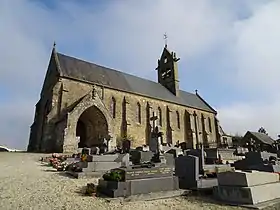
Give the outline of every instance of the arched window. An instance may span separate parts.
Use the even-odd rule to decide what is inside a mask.
[[[114,97],[112,97],[110,108],[111,114],[114,119],[116,116],[116,101]]]
[[[177,126],[179,130],[180,128],[180,115],[178,111],[176,111],[177,119]]]
[[[139,102],[137,104],[137,114],[136,112],[137,118],[137,122],[140,123],[141,123],[141,106]]]
[[[211,120],[209,116],[208,119],[209,131],[211,134],[212,130]]]
[[[160,107],[158,107],[158,118],[159,126],[162,126],[162,112]]]

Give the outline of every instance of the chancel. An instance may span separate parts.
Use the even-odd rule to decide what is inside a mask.
[[[119,141],[129,140],[133,148],[149,144],[152,137],[151,133],[153,128],[157,127],[162,134],[160,143],[165,144],[185,143],[187,148],[194,148],[201,143],[205,148],[216,147],[220,144],[220,136],[218,130],[219,123],[216,117],[217,113],[197,92],[191,93],[179,89],[178,64],[179,59],[175,53],[169,50],[167,44],[167,37],[165,33],[165,44],[156,69],[158,77],[158,82],[145,79],[89,62],[57,52],[54,44],[39,100],[36,105],[34,121],[31,126],[28,152],[75,152],[80,147],[93,147],[103,144],[104,138],[110,136],[110,148],[118,147]]]

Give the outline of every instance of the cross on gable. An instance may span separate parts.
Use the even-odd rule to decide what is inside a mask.
[[[167,48],[167,39],[168,37],[166,33],[165,33],[163,37],[165,41],[165,45]]]

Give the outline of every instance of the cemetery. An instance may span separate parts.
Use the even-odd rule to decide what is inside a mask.
[[[187,148],[184,144],[168,145],[164,144],[160,141],[162,133],[155,127],[153,128],[150,144],[142,147],[132,148],[129,140],[122,141],[122,146],[114,149],[93,147],[91,148],[81,148],[77,153],[70,156],[53,154],[52,158],[46,158],[40,160],[47,162],[56,169],[73,177],[79,179],[88,178],[98,178],[97,183],[88,183],[85,194],[110,199],[116,199],[121,198],[128,201],[161,199],[182,196],[189,192],[210,192],[212,199],[217,202],[221,202],[225,204],[255,208],[266,207],[280,202],[280,170],[278,156],[277,152],[273,152],[272,150],[266,151],[260,147],[252,147],[248,150],[241,148],[236,149],[224,148],[205,148],[202,143],[197,144],[195,148]],[[264,191],[270,192],[264,194]]]

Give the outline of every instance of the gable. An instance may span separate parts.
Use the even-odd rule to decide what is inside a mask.
[[[134,93],[151,97],[156,99],[163,100],[189,107],[194,108],[200,109],[212,113],[216,113],[216,111],[195,94],[183,91],[180,91],[180,95],[176,96],[171,93],[164,87],[160,84],[149,80],[138,77],[105,67],[91,63],[75,58],[58,53],[57,52],[57,56],[59,61],[59,65],[61,72],[61,76],[97,84],[123,91]]]
[[[57,64],[55,56],[55,52],[53,51],[51,55],[51,56],[47,70],[43,84],[41,92],[41,97],[53,87],[57,81],[58,78],[60,74],[59,75],[59,70]]]

